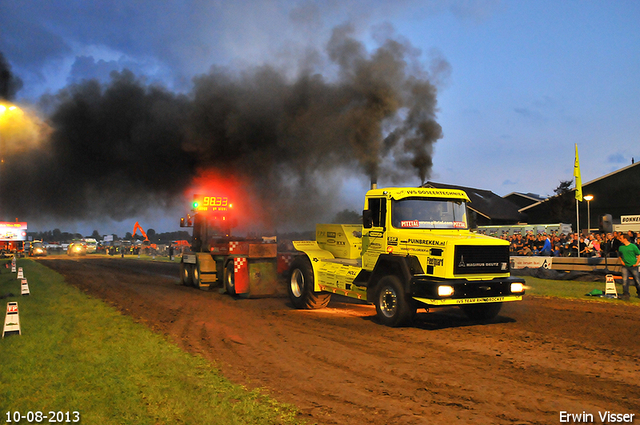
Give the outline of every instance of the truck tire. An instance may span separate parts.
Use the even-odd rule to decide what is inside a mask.
[[[416,308],[415,304],[408,294],[406,294],[399,278],[394,275],[387,275],[380,279],[377,288],[374,302],[375,303],[378,320],[383,324],[387,326],[394,327],[406,325],[412,321],[416,312]]]
[[[489,320],[495,318],[499,313],[502,307],[502,303],[490,303],[486,304],[472,304],[459,306],[467,317],[472,320],[477,321]]]
[[[330,300],[332,294],[314,291],[314,276],[312,267],[310,261],[305,257],[298,257],[293,262],[290,268],[289,279],[289,283],[287,286],[290,299],[295,308],[300,309],[317,309],[326,307]]]
[[[191,280],[190,264],[181,263],[180,272],[181,285],[190,286],[192,285]]]
[[[227,263],[225,270],[225,274],[224,283],[226,291],[231,295],[236,295],[235,282],[234,265],[234,261],[232,260]]]
[[[187,283],[190,287],[191,286],[197,287],[199,282],[199,268],[197,263],[195,264],[187,264],[186,266],[188,274]]]
[[[196,264],[192,266],[191,271],[192,269],[191,278],[191,282],[194,287],[199,288],[200,286],[200,267],[198,261]]]

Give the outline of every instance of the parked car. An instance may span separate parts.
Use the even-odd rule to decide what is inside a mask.
[[[88,254],[87,253],[87,245],[82,241],[72,241],[69,245],[67,249],[67,254],[71,256],[76,255],[80,256]]]
[[[85,242],[85,243],[87,247],[87,252],[90,253],[95,253],[97,250],[97,240],[92,238],[86,238],[82,240]]]

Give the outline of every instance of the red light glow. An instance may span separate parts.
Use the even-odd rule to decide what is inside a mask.
[[[185,192],[185,198],[192,201],[194,195],[200,195],[204,201],[204,196],[211,199],[216,198],[215,202],[210,200],[209,204],[213,206],[221,206],[225,204],[226,209],[218,211],[223,214],[216,217],[224,221],[236,219],[240,228],[254,227],[263,225],[264,221],[259,213],[261,210],[255,198],[247,188],[251,188],[251,185],[237,177],[221,170],[210,169],[208,170],[202,170],[196,178],[195,177],[192,184]]]

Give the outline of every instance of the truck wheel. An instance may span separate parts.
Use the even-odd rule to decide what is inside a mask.
[[[232,260],[226,264],[225,278],[224,282],[226,291],[231,295],[236,295],[235,284],[234,265],[234,261]]]
[[[295,308],[302,309],[317,309],[326,307],[330,300],[331,294],[314,291],[314,277],[312,267],[310,261],[305,257],[299,257],[294,260],[290,269],[288,291],[290,299]]]
[[[464,305],[460,306],[460,307],[467,317],[472,320],[489,320],[495,318],[499,313],[502,307],[502,303],[490,303],[486,304],[474,304]]]
[[[375,299],[375,303],[378,320],[384,325],[394,327],[405,325],[409,323],[415,315],[416,311],[416,307],[412,300],[405,292],[398,277],[393,275],[389,275],[382,278],[379,282],[376,293]]]
[[[192,284],[191,281],[191,274],[189,270],[190,266],[190,265],[183,263],[181,263],[180,274],[181,284],[186,286],[190,286]]]
[[[197,262],[196,264],[192,266],[191,282],[194,287],[199,288],[200,286],[200,272],[199,265]]]
[[[192,286],[198,287],[199,280],[200,278],[199,267],[197,263],[195,264],[189,264],[187,265],[188,275],[187,285]]]

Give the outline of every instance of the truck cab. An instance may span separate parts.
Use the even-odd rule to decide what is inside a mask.
[[[390,327],[408,323],[413,317],[418,307],[430,308],[457,305],[472,319],[490,319],[498,314],[503,302],[521,300],[524,293],[524,280],[510,277],[509,246],[506,241],[475,233],[470,229],[466,204],[470,200],[465,192],[460,190],[425,188],[388,188],[370,190],[365,197],[362,225],[334,225],[318,224],[316,228],[316,241],[294,241],[294,247],[303,254],[292,263],[288,287],[291,300],[297,308],[318,308],[327,305],[331,292],[375,303],[379,320]]]
[[[181,284],[197,287],[206,291],[213,286],[221,286],[223,291],[229,294],[248,298],[273,295],[277,292],[277,245],[261,239],[231,236],[231,229],[237,225],[237,220],[233,215],[233,205],[229,197],[217,195],[204,195],[196,194],[193,199],[191,213],[180,221],[180,227],[193,227],[193,237],[190,249],[183,250],[181,262]]]

